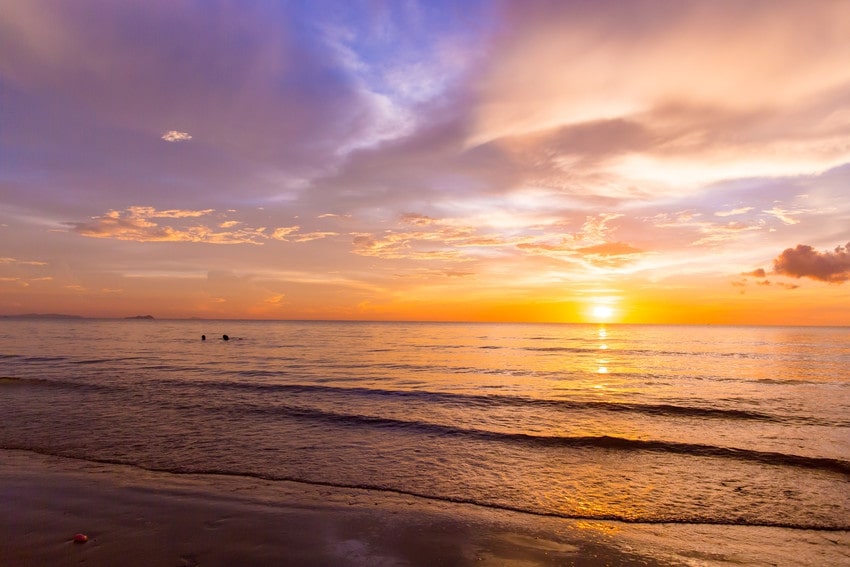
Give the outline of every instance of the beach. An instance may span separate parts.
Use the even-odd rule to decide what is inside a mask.
[[[789,532],[776,528],[672,525],[634,526],[617,522],[592,522],[540,517],[400,495],[222,475],[173,475],[118,465],[94,463],[17,451],[2,451],[0,462],[0,563],[7,567],[53,565],[180,567],[196,566],[335,565],[346,566],[407,565],[592,566],[757,565],[847,565],[850,536],[847,532]],[[88,535],[87,543],[73,543],[77,532]],[[788,554],[806,548],[814,554],[803,557]]]
[[[188,475],[178,477],[121,466],[99,464],[4,450],[0,467],[0,536],[3,542],[2,564],[6,566],[65,565],[183,566],[204,565],[557,565],[669,565],[673,563],[617,548],[611,541],[617,528],[604,523],[582,527],[571,521],[525,517],[521,514],[478,509],[468,505],[432,502],[415,497],[233,477]],[[75,533],[87,534],[88,543],[73,543]]]

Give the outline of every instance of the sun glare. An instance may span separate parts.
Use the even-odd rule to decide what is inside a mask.
[[[611,322],[615,319],[616,311],[614,307],[608,304],[602,303],[595,303],[588,307],[587,311],[589,322],[600,323]]]

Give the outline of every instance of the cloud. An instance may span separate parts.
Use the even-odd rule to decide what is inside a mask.
[[[470,271],[446,269],[442,270],[438,269],[418,269],[411,272],[395,274],[394,277],[398,279],[413,280],[426,280],[450,278],[466,278],[476,276],[475,272]]]
[[[635,261],[637,255],[643,254],[643,251],[624,242],[607,242],[597,245],[578,248],[574,250],[584,261],[594,266],[602,268],[618,268],[623,267]]]
[[[368,233],[353,233],[354,254],[366,256],[373,256],[390,259],[443,260],[459,260],[472,258],[477,255],[477,250],[488,248],[505,248],[515,245],[514,241],[499,234],[483,232],[479,227],[463,224],[456,220],[446,219],[438,219],[415,213],[404,213],[399,221],[406,228],[402,230],[389,229],[380,234]]]
[[[694,192],[709,183],[727,179],[819,173],[850,160],[846,106],[850,69],[844,62],[850,57],[850,23],[845,2],[825,0],[814,5],[789,1],[736,3],[678,2],[669,7],[650,0],[629,1],[629,9],[609,10],[592,1],[507,3],[505,19],[511,23],[511,33],[496,42],[490,62],[473,86],[476,103],[466,144],[473,147],[496,145],[509,148],[512,155],[567,191],[581,194],[590,185],[596,195],[630,199]]]
[[[799,219],[794,218],[795,215],[809,212],[811,211],[805,209],[795,210],[791,210],[783,209],[775,205],[773,208],[765,210],[763,212],[776,218],[786,225],[793,225],[801,223]]]
[[[161,139],[170,142],[182,142],[187,141],[192,139],[192,137],[189,133],[172,130],[162,135]]]
[[[760,224],[749,224],[741,222],[731,222],[724,224],[718,224],[707,222],[697,223],[697,228],[704,236],[693,242],[692,246],[715,245],[719,244],[740,238],[744,234],[763,230],[764,226]]]
[[[736,208],[729,211],[718,211],[714,213],[715,216],[722,217],[734,216],[746,213],[754,209],[751,207],[739,207],[741,208]]]
[[[46,262],[27,260],[20,260],[15,258],[7,257],[0,257],[0,264],[28,265],[31,266],[45,266],[48,264]]]
[[[293,234],[298,232],[300,230],[300,226],[292,226],[290,227],[281,227],[275,228],[270,237],[275,240],[288,241],[287,237]]]
[[[569,232],[565,221],[555,222],[551,221],[532,226],[522,223],[511,225],[509,230],[500,229],[490,218],[478,219],[478,224],[466,224],[462,219],[440,219],[417,213],[404,213],[398,221],[404,227],[399,230],[389,229],[379,233],[353,233],[353,251],[356,255],[379,257],[385,259],[466,261],[499,258],[546,257],[560,262],[581,263],[587,266],[612,268],[621,267],[634,261],[645,252],[625,242],[612,240],[611,236],[618,229],[612,223],[625,216],[619,213],[602,213],[595,215],[586,215],[578,229]]]
[[[314,231],[316,232],[303,233],[298,235],[294,238],[294,242],[302,243],[331,237],[340,235],[338,233],[330,231]]]
[[[165,210],[158,210],[153,207],[145,206],[131,206],[126,209],[127,213],[132,216],[137,217],[170,218],[195,218],[208,215],[214,212],[214,209],[192,210],[171,209]]]
[[[121,211],[111,210],[86,222],[73,222],[65,223],[75,232],[83,236],[95,238],[105,238],[141,242],[186,242],[220,244],[259,244],[267,238],[262,229],[254,229],[220,230],[198,223],[187,226],[176,221],[184,219],[194,219],[212,214],[213,209],[195,210],[182,210],[174,209],[159,211],[151,207],[134,206]],[[173,219],[171,224],[165,224],[160,219]]]
[[[584,255],[607,256],[623,256],[641,253],[641,250],[623,242],[608,242],[598,245],[580,248],[575,250]]]
[[[338,232],[326,231],[301,232],[300,225],[272,228],[247,226],[242,220],[221,220],[221,215],[213,209],[192,210],[172,209],[160,210],[147,206],[132,206],[120,211],[112,210],[84,222],[68,222],[64,224],[81,236],[140,242],[180,242],[218,244],[244,244],[261,245],[269,241],[301,243],[338,236]],[[200,222],[200,217],[211,217],[208,222]],[[236,213],[231,209],[228,214]]]
[[[402,222],[413,225],[418,226],[426,226],[439,222],[435,219],[426,215],[414,213],[404,213],[402,216]]]
[[[333,11],[312,3],[218,3],[213,9],[191,3],[149,2],[134,7],[101,1],[78,5],[12,0],[3,2],[4,19],[0,20],[0,52],[10,55],[0,59],[0,79],[13,95],[3,101],[21,120],[9,126],[50,127],[52,135],[38,144],[65,152],[69,142],[75,142],[74,153],[99,162],[104,154],[117,155],[135,136],[185,144],[194,138],[205,142],[184,158],[195,166],[195,173],[222,182],[211,172],[251,163],[282,171],[295,178],[307,179],[334,168],[351,152],[407,136],[424,117],[418,107],[442,96],[473,62],[462,45],[476,46],[465,18],[446,18],[442,9],[428,6],[388,7],[381,17],[347,2],[336,2]],[[280,190],[281,184],[246,184],[234,176],[242,191]],[[422,21],[425,15],[433,23],[453,21],[436,33]],[[155,149],[148,156],[134,155],[134,162],[147,158],[160,169]],[[216,163],[203,163],[203,151],[213,151]],[[77,134],[82,125],[91,135],[82,141]]]
[[[751,272],[747,272],[742,274],[742,275],[755,277],[758,278],[764,278],[766,277],[766,273],[764,269],[763,268],[759,268]]]
[[[819,252],[810,246],[801,244],[783,251],[773,262],[774,273],[798,278],[805,277],[831,283],[842,283],[850,279],[850,242],[843,246],[839,245],[833,251]]]

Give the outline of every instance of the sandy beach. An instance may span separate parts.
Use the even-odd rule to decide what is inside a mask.
[[[192,566],[353,565],[496,565],[503,566],[586,565],[792,565],[840,564],[850,540],[848,533],[790,532],[773,528],[741,528],[676,525],[637,526],[615,522],[588,522],[544,517],[384,493],[216,475],[176,475],[120,466],[8,450],[0,451],[0,563],[6,567],[53,565],[184,567]],[[89,536],[86,544],[72,541],[77,532]]]
[[[5,566],[68,565],[180,566],[269,565],[664,565],[673,564],[619,548],[612,543],[616,529],[603,523],[581,525],[571,521],[536,517],[401,496],[234,477],[195,475],[180,476],[13,451],[3,451],[0,467],[0,538],[3,542],[0,563]],[[72,542],[75,533],[86,533],[90,541],[81,544]]]
[[[727,526],[636,526],[614,522],[590,522],[542,517],[398,495],[220,475],[176,475],[3,449],[0,454],[0,564],[5,566],[68,565],[146,567],[298,565],[412,565],[494,565],[518,567],[541,565],[636,565],[645,566],[698,565],[822,565],[840,559],[850,544],[850,533],[802,532],[789,539],[787,531],[770,528],[731,528]],[[87,534],[87,543],[73,542],[76,533]]]

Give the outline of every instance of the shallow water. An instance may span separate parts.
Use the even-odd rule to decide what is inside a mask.
[[[0,382],[0,447],[97,461],[123,463],[172,473],[209,472],[382,490],[551,516],[651,523],[708,524],[850,530],[850,328],[675,327],[637,326],[99,320],[4,320],[0,322],[0,377],[11,378]]]

